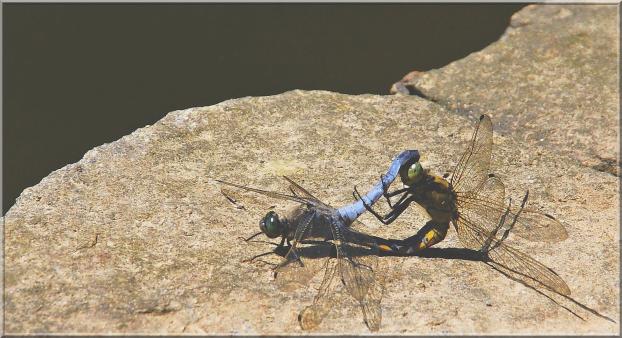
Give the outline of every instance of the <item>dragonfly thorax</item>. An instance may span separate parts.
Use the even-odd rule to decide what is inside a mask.
[[[317,208],[311,208],[301,205],[290,209],[283,215],[279,219],[276,213],[272,211],[268,213],[260,223],[261,230],[268,236],[272,238],[281,236],[290,240],[296,238],[296,232],[300,230],[299,227],[305,227],[304,239],[323,239],[327,240],[332,239],[332,235],[329,224],[335,223],[332,217],[338,217],[338,215],[333,213],[328,213],[318,212]],[[267,227],[272,223],[274,232],[269,235],[266,231],[271,230]]]
[[[419,183],[410,186],[415,202],[422,206],[434,221],[438,223],[448,223],[456,213],[456,194],[451,188],[450,184],[443,178],[436,175],[430,174],[426,171]]]

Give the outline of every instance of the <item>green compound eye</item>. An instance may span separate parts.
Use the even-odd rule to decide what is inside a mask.
[[[269,211],[266,215],[260,222],[260,230],[270,238],[275,238],[282,234],[282,230],[281,232],[282,225],[280,221],[277,213],[273,211]]]
[[[421,162],[417,162],[415,163],[409,167],[407,174],[408,182],[410,184],[415,183],[421,179],[423,171],[423,169],[420,163]]]

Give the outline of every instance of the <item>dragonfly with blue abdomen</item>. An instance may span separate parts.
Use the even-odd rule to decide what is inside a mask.
[[[424,170],[418,159],[413,158],[398,170],[400,178],[405,187],[387,193],[388,185],[384,189],[384,194],[391,210],[385,215],[380,215],[371,208],[370,204],[364,203],[366,208],[384,224],[389,224],[396,220],[413,202],[423,207],[430,217],[430,221],[413,236],[404,240],[391,240],[393,251],[409,254],[431,247],[444,239],[452,223],[462,244],[469,249],[478,250],[485,254],[490,264],[515,278],[534,286],[541,286],[564,295],[570,295],[570,290],[562,278],[550,269],[526,254],[504,243],[510,231],[519,236],[530,240],[552,242],[564,240],[568,237],[564,226],[552,216],[524,207],[528,193],[520,207],[512,207],[510,202],[506,207],[505,198],[505,186],[499,178],[489,172],[492,152],[492,122],[488,116],[481,115],[469,145],[454,169],[449,182],[443,177],[432,174],[428,169]],[[391,197],[399,196],[398,201],[393,205]],[[359,196],[355,187],[354,196]]]
[[[336,306],[334,297],[330,295],[336,281],[341,280],[347,293],[357,301],[361,308],[365,322],[371,331],[378,331],[381,320],[381,301],[383,290],[382,274],[377,273],[378,264],[377,259],[378,252],[393,250],[383,243],[383,239],[366,234],[362,230],[365,226],[355,219],[366,211],[365,206],[376,202],[384,192],[383,187],[389,185],[397,176],[400,168],[407,162],[420,159],[417,150],[407,150],[395,157],[388,171],[369,193],[356,202],[338,209],[324,203],[292,180],[286,177],[292,195],[258,189],[218,180],[221,183],[276,198],[293,201],[298,204],[282,217],[272,210],[260,221],[260,232],[248,238],[248,240],[262,233],[271,238],[282,238],[275,250],[289,246],[282,262],[275,267],[276,280],[292,281],[304,285],[323,267],[324,277],[313,303],[300,313],[299,320],[303,329],[311,329],[319,325],[330,309]],[[311,265],[303,247],[309,243],[321,247],[326,248],[335,248],[336,264],[331,265],[328,259],[322,264]],[[273,253],[272,251],[256,256],[250,259]]]

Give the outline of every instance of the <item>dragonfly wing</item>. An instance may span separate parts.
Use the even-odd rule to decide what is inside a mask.
[[[217,182],[227,185],[250,191],[268,196],[274,198],[294,201],[300,203],[305,204],[309,204],[311,201],[308,199],[303,197],[284,194],[277,192],[264,190],[245,186],[216,179]]]
[[[506,210],[503,206],[505,195],[505,188],[501,180],[493,176],[488,178],[480,184],[478,188],[466,193],[457,193],[458,219],[462,218],[468,220],[489,232],[493,231],[494,228],[498,226],[499,222]],[[460,237],[461,241],[464,239]],[[462,243],[466,245],[469,243]]]
[[[333,253],[331,244],[327,241],[326,245],[298,245],[295,254],[291,254],[291,248],[289,254],[276,269],[276,283],[279,288],[286,291],[292,291],[302,287],[307,287],[310,283],[311,279],[318,274],[321,270],[326,268],[326,263]],[[305,258],[302,261],[301,257]]]
[[[381,320],[381,301],[384,290],[383,281],[378,271],[378,250],[377,246],[368,247],[367,245],[361,245],[356,242],[360,239],[360,233],[351,230],[347,228],[340,229],[336,228],[334,234],[337,253],[338,263],[343,284],[350,295],[358,301],[363,313],[366,324],[371,331],[378,331]]]
[[[503,243],[499,243],[499,245],[488,253],[491,260],[490,264],[504,273],[513,279],[524,282],[529,285],[536,287],[543,286],[557,293],[568,296],[572,293],[564,280],[551,269],[524,253]]]
[[[492,123],[490,119],[487,115],[482,115],[473,134],[471,141],[467,149],[463,154],[458,163],[454,169],[451,180],[451,185],[455,191],[467,192],[475,189],[481,182],[485,181],[490,168],[492,149],[493,138]]]
[[[568,238],[568,234],[565,228],[558,220],[551,216],[532,209],[524,209],[519,216],[512,232],[521,237],[532,241],[555,242],[562,241]],[[515,210],[512,215],[516,213]]]
[[[364,300],[359,302],[362,310],[365,322],[368,327],[370,331],[375,332],[379,330],[381,322],[382,316],[382,312],[381,301],[383,296],[384,290],[383,282],[381,282],[379,276],[376,276],[376,280],[374,284],[369,288],[366,296]]]
[[[327,259],[325,262],[325,272],[323,280],[317,294],[314,299],[313,303],[302,310],[299,316],[300,325],[302,329],[307,330],[316,328],[334,305],[334,297],[326,297],[334,288],[334,284],[337,267],[333,259]]]
[[[505,188],[501,180],[495,176],[491,176],[476,188],[472,191],[464,193],[457,193],[457,202],[460,215],[472,221],[488,231],[492,231],[498,224],[501,217],[507,210],[507,206],[504,205],[505,199]],[[511,232],[523,238],[534,241],[554,242],[566,239],[568,235],[563,225],[554,218],[531,209],[523,209],[512,228]],[[501,231],[514,221],[515,215],[520,211],[520,203],[515,203],[508,213],[508,217],[505,218],[505,224],[500,226]]]
[[[320,258],[326,256],[326,248],[330,249],[329,245],[320,245],[304,247],[299,250],[299,246],[312,231],[316,221],[316,211],[311,209],[305,212],[300,218],[295,231],[294,239],[290,248],[283,260],[277,267],[275,271],[277,284],[284,289],[290,289],[296,285],[300,286],[307,285],[308,283],[322,267],[321,259],[307,259],[303,262],[300,256]]]
[[[503,243],[493,239],[490,247],[492,248],[488,253],[490,260],[490,264],[512,279],[519,281],[533,287],[543,287],[563,295],[570,295],[570,290],[564,280],[552,270],[528,255]],[[490,233],[471,220],[460,217],[455,225],[459,237],[462,243],[470,249],[479,250],[488,238]]]
[[[284,176],[282,177],[290,183],[289,189],[297,196],[302,197],[306,199],[315,201],[319,204],[325,204],[323,203],[317,198],[308,191],[288,177]]]

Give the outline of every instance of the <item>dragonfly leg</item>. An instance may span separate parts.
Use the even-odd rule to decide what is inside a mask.
[[[245,263],[249,263],[252,262],[256,259],[261,257],[273,254],[277,254],[276,253],[275,251],[270,251],[260,254],[256,255],[251,258],[242,260],[241,262]]]
[[[390,197],[387,192],[388,192],[388,186],[385,184],[384,179],[384,174],[380,174],[380,181],[382,185],[383,196],[384,196],[389,206],[392,207],[392,203],[391,202]]]
[[[283,246],[281,245],[283,244],[278,244],[270,241],[264,240],[254,240],[250,241],[247,242],[251,243],[264,243],[276,246],[277,247]]]
[[[279,244],[270,241],[264,240],[250,240],[250,238],[246,239],[242,237],[239,237],[237,238],[245,241],[249,243],[264,243],[273,245],[279,248],[284,246],[284,240],[283,238]],[[289,246],[289,243],[288,244]]]
[[[389,194],[391,198],[392,197],[395,196],[399,194],[403,194],[395,205],[399,205],[399,204],[403,203],[403,201],[411,195],[408,194],[409,188],[403,188],[405,189],[400,189],[392,192],[392,193]],[[393,209],[394,207],[389,204],[389,206]]]
[[[411,195],[407,193],[410,191],[410,187],[407,187],[390,192],[387,191],[387,187],[384,186],[384,181],[382,181],[383,186],[383,195],[386,199],[389,206],[392,210],[397,209],[396,206],[402,205],[402,203]],[[392,205],[390,198],[398,195],[401,194],[403,195],[399,199],[395,205]],[[403,210],[398,213],[398,214],[394,219],[389,222],[383,224],[389,224],[403,212]],[[383,217],[383,221],[387,221],[387,216]],[[382,175],[380,179],[382,180]],[[409,201],[407,205],[410,203]]]
[[[381,221],[383,224],[387,225],[391,223],[401,215],[415,199],[413,195],[405,194],[400,200],[397,204],[395,204],[391,211],[385,215]]]
[[[253,238],[261,234],[262,234],[261,230],[260,232],[256,233],[251,236],[247,238],[242,237],[238,237],[238,239],[244,240],[246,242],[250,241]]]
[[[382,216],[376,212],[373,208],[364,201],[361,196],[356,187],[355,185],[354,188],[353,195],[356,200],[361,200],[362,203],[366,210],[370,212],[373,215],[379,220],[384,223],[383,218],[383,216]]]
[[[408,195],[407,193],[410,189],[409,187],[405,187],[405,188],[395,190],[391,192],[383,191],[383,196],[385,197],[390,208],[392,208],[395,206],[391,204],[390,198],[396,196],[400,194],[403,194],[400,198],[396,204],[396,205],[403,201]]]
[[[398,204],[395,205],[392,209],[387,215],[383,216],[378,213],[369,205],[362,199],[360,194],[355,185],[354,189],[354,193],[355,198],[360,199],[362,202],[366,210],[376,217],[382,224],[388,225],[392,223],[408,206],[414,199],[412,198],[401,198]],[[408,194],[405,195],[408,196]]]
[[[286,239],[284,236],[279,244],[271,243],[273,242],[268,242],[268,243],[276,245],[277,247],[273,250],[256,255],[248,259],[245,259],[240,262],[248,263],[252,262],[256,259],[267,255],[274,254],[278,255],[278,251],[279,249],[284,247],[284,244]]]
[[[385,184],[384,179],[384,174],[380,174],[380,180],[382,185],[383,191],[383,195],[385,198],[390,208],[394,208],[391,202],[391,197],[393,197],[402,192],[403,192],[404,189],[400,189],[389,193],[388,190],[389,187]]]
[[[410,190],[410,187],[406,187],[404,188],[398,189],[391,192],[386,192],[386,195],[389,197],[393,197],[399,194],[401,194]]]

